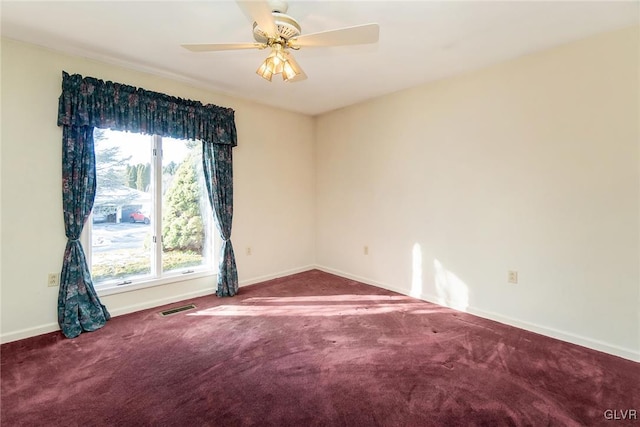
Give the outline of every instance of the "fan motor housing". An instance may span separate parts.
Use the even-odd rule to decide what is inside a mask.
[[[301,28],[298,22],[293,18],[287,14],[273,11],[272,13],[276,26],[277,34],[274,36],[278,36],[288,41],[291,38],[299,36],[301,33]],[[267,44],[270,37],[260,28],[256,22],[254,22],[253,29],[254,39],[260,43]]]

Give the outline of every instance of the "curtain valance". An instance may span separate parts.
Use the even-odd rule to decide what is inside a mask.
[[[237,146],[237,137],[234,116],[234,110],[210,104],[204,105],[197,101],[183,99],[126,85],[75,74],[71,75],[63,71],[62,92],[59,99],[58,116],[58,126],[87,126],[140,133],[151,134],[180,139],[194,139],[209,143]]]

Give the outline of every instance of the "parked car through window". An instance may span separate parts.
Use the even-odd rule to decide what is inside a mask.
[[[129,217],[131,223],[142,222],[145,224],[149,224],[150,222],[150,218],[146,215],[140,211],[136,211],[136,212],[131,213]]]

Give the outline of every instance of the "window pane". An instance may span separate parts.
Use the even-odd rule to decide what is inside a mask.
[[[185,272],[201,266],[211,266],[211,246],[212,216],[203,179],[201,143],[197,141],[191,141],[163,138],[162,143],[163,158],[162,167],[162,271],[167,272]]]
[[[109,130],[97,129],[94,132],[97,180],[97,191],[93,211],[91,266],[92,276],[95,282],[121,280],[150,275],[152,271],[153,237],[153,204],[151,170],[153,140],[151,136]]]

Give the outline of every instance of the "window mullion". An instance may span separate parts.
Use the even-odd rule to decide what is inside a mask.
[[[153,196],[154,210],[153,233],[154,236],[153,271],[155,277],[162,277],[162,187],[162,137],[158,135],[154,135],[153,170]]]

